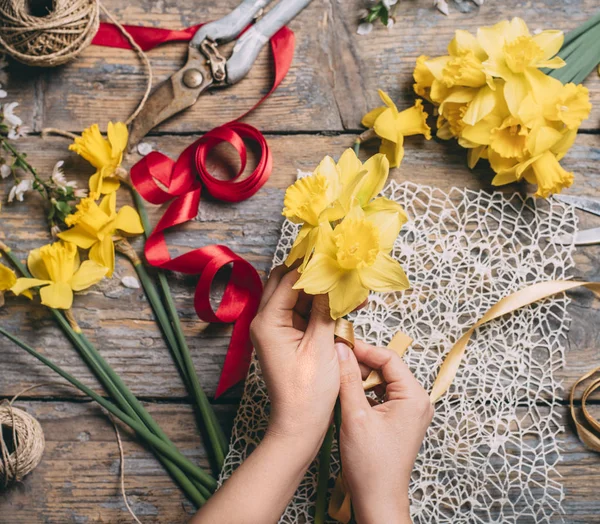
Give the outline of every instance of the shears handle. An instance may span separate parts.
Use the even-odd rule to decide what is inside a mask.
[[[220,19],[203,25],[195,34],[190,43],[191,46],[198,47],[207,38],[218,43],[226,43],[231,41],[237,37],[252,21],[257,16],[261,10],[269,4],[272,0],[244,0],[242,3],[227,15]]]
[[[235,84],[247,75],[262,48],[276,32],[288,23],[312,1],[310,0],[282,0],[255,24],[246,31],[237,41],[234,47],[233,52],[226,65],[227,75],[226,84]]]

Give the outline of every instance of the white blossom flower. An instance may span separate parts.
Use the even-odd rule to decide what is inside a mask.
[[[373,24],[368,22],[360,23],[357,29],[357,34],[363,36],[361,35],[366,35],[370,33],[373,29]]]
[[[12,168],[7,164],[5,163],[0,166],[0,176],[3,180],[4,179],[8,177],[11,176],[12,172]]]
[[[8,201],[9,203],[13,202],[15,198],[19,201],[22,202],[24,198],[24,194],[32,189],[33,185],[32,180],[23,180],[11,188],[8,197]]]
[[[87,190],[83,189],[75,189],[73,195],[77,198],[85,198],[89,195],[88,194]]]
[[[389,29],[393,28],[393,27],[395,23],[394,18],[390,17],[388,20],[386,28],[387,27]]]
[[[146,142],[142,142],[137,145],[137,150],[140,155],[145,156],[154,150],[152,145]]]
[[[449,15],[449,9],[446,0],[434,0],[433,5],[442,13],[447,16]]]
[[[55,163],[51,177],[51,180],[60,188],[65,189],[69,187],[76,188],[78,184],[74,181],[67,181],[64,173],[61,167],[64,165],[64,161],[61,160]]]
[[[9,130],[7,137],[12,140],[16,140],[20,138],[25,137],[30,130],[31,129],[27,126],[23,125],[19,125]]]
[[[397,4],[398,0],[382,0],[382,3],[387,10],[389,11],[393,5]]]
[[[14,110],[19,106],[18,102],[11,102],[3,106],[3,115],[4,119],[10,126],[15,127],[22,126],[23,122],[20,117],[14,114]]]
[[[122,286],[132,289],[138,289],[140,288],[140,284],[138,280],[135,277],[131,276],[126,276],[121,279]]]
[[[3,88],[2,90],[2,85],[0,82],[0,98],[6,98],[8,94]]]

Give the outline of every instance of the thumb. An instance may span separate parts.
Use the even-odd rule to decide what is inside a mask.
[[[340,375],[340,400],[342,415],[342,420],[355,416],[359,412],[363,410],[370,410],[370,405],[367,400],[362,385],[361,373],[358,362],[354,354],[346,344],[339,342],[335,344],[335,346],[339,361]]]

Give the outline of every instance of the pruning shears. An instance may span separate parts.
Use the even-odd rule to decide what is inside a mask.
[[[600,244],[600,227],[579,231],[573,235],[567,234],[554,238],[553,242],[559,244],[569,244],[573,243],[576,246],[593,245]],[[553,198],[563,203],[571,205],[581,210],[595,215],[600,216],[600,199],[591,198],[566,195],[554,195]]]
[[[131,124],[129,144],[132,148],[154,127],[181,111],[193,105],[204,91],[210,88],[232,85],[244,78],[250,70],[262,48],[276,32],[288,23],[309,4],[311,0],[282,0],[254,24],[249,25],[272,0],[244,0],[237,8],[219,20],[208,23],[198,29],[189,44],[187,62],[182,68],[157,87],[150,96],[143,109]],[[226,59],[219,51],[219,45],[232,41],[238,37],[230,57]]]

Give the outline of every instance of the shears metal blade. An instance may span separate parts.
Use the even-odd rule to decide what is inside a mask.
[[[557,244],[573,244],[577,246],[600,244],[600,227],[580,231],[573,235],[567,234],[556,237],[553,242]],[[572,205],[578,209],[600,216],[600,199],[567,195],[554,195],[552,198],[566,204]]]
[[[187,62],[183,67],[155,89],[142,110],[133,121],[130,128],[129,147],[132,148],[153,128],[179,112],[193,105],[204,91],[212,87],[232,85],[239,81],[247,75],[262,48],[276,32],[290,21],[309,4],[311,0],[282,0],[265,15],[253,25],[249,25],[272,0],[244,0],[237,8],[221,19],[204,25],[196,32],[189,45]],[[227,43],[241,35],[235,43],[231,57],[227,59],[220,54],[218,44]]]

